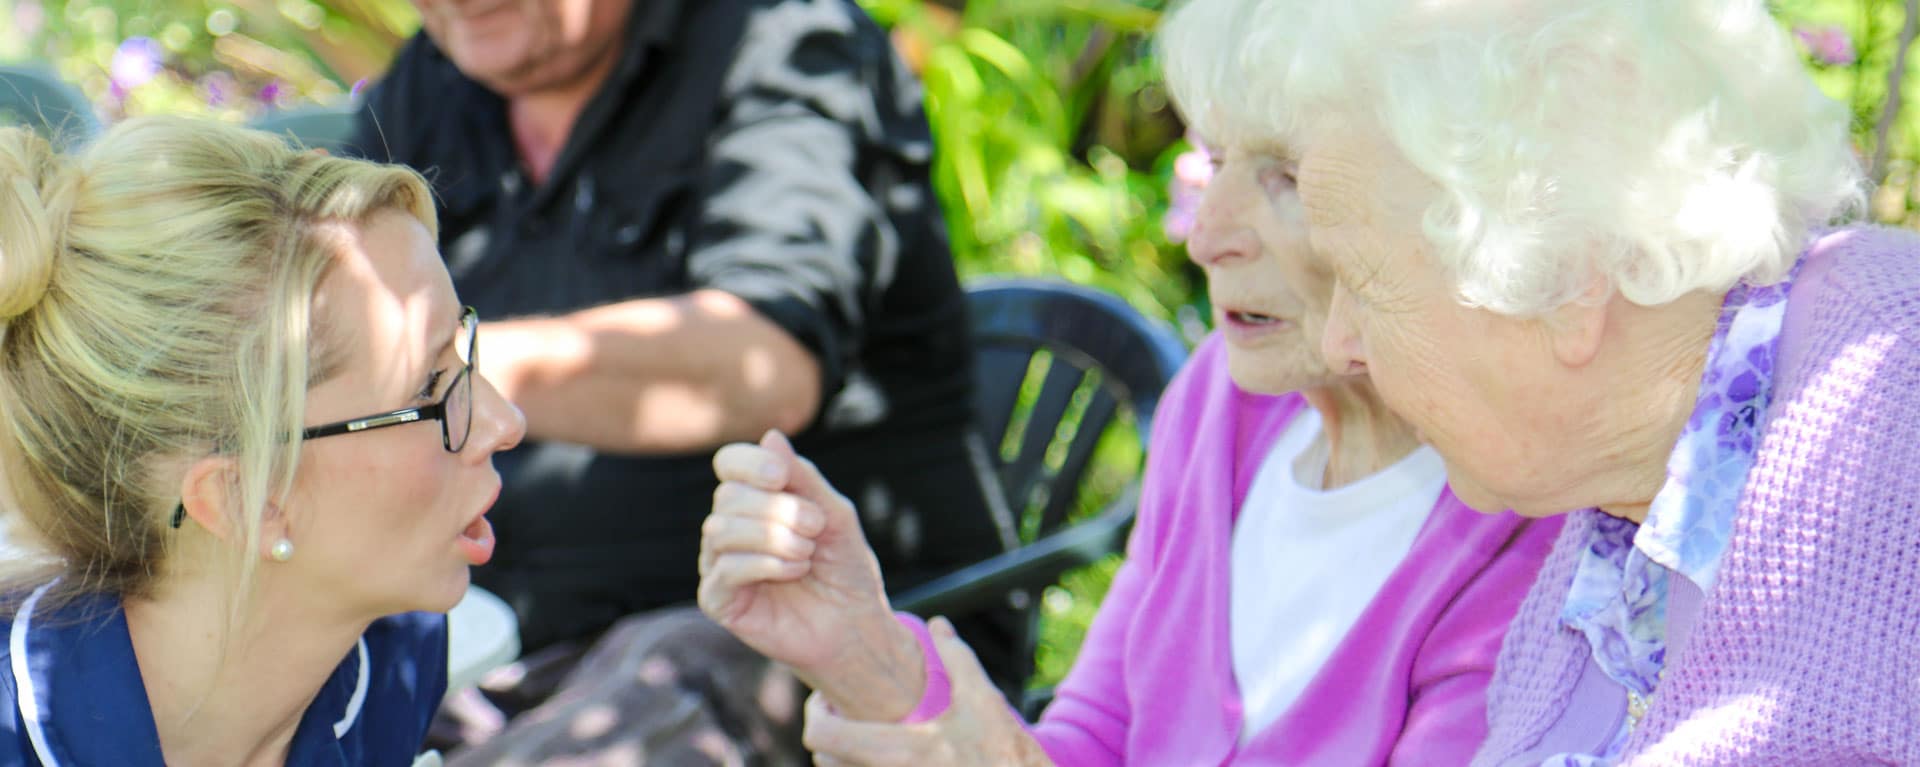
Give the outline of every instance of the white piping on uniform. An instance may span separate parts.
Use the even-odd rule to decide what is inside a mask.
[[[36,755],[45,767],[59,767],[48,746],[35,689],[35,684],[28,667],[27,640],[31,627],[33,612],[39,600],[56,582],[41,585],[23,602],[10,630],[11,671],[15,682],[18,707]],[[333,727],[336,738],[344,737],[356,721],[364,703],[370,680],[370,659],[364,636],[357,641],[358,669],[356,686],[342,718]]]
[[[34,686],[28,665],[27,642],[33,611],[39,599],[56,583],[58,579],[38,587],[23,603],[12,625],[9,640],[11,656],[11,668],[16,687],[18,708],[27,729],[27,734],[37,757],[45,767],[57,767],[58,763],[54,758],[48,745]]]
[[[364,702],[369,684],[370,674],[369,652],[363,635],[357,643],[358,661],[358,676],[355,689],[348,703],[345,714],[333,727],[336,739],[344,737],[356,721]]]

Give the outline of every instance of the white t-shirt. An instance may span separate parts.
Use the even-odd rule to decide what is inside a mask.
[[[1328,459],[1323,445],[1315,449],[1323,429],[1320,414],[1308,407],[1291,422],[1263,460],[1234,526],[1231,554],[1230,630],[1233,667],[1245,710],[1240,739],[1243,745],[1281,716],[1298,698],[1408,551],[1445,485],[1444,463],[1431,448],[1423,446],[1379,473],[1329,492],[1317,489]]]

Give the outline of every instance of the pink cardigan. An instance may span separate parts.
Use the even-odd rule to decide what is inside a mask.
[[[1238,743],[1242,712],[1228,644],[1230,543],[1236,513],[1269,447],[1305,404],[1300,395],[1264,396],[1241,392],[1228,377],[1224,348],[1217,337],[1206,341],[1163,396],[1154,426],[1139,516],[1123,564],[1090,629],[1077,661],[1032,733],[1058,765],[1464,765],[1486,733],[1485,692],[1505,630],[1560,528],[1560,521],[1477,514],[1444,491],[1407,555],[1295,705],[1242,749]]]

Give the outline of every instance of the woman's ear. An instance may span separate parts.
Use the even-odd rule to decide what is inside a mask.
[[[229,456],[209,455],[196,460],[189,465],[181,481],[180,492],[180,505],[174,514],[182,515],[223,541],[230,539],[238,503],[233,461]]]
[[[1610,283],[1605,278],[1595,275],[1575,299],[1552,311],[1546,319],[1555,355],[1560,363],[1569,368],[1582,368],[1591,363],[1598,355],[1604,338],[1614,296]]]

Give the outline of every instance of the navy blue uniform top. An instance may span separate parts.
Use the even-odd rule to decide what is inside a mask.
[[[0,670],[0,765],[164,766],[153,715],[118,597],[99,596],[79,598],[54,613],[36,609],[31,597],[12,620],[0,621],[0,635],[7,638]],[[447,668],[446,616],[440,614],[408,613],[377,620],[336,668],[302,718],[288,752],[287,767],[334,766],[409,767],[419,754],[434,710],[445,693]]]

